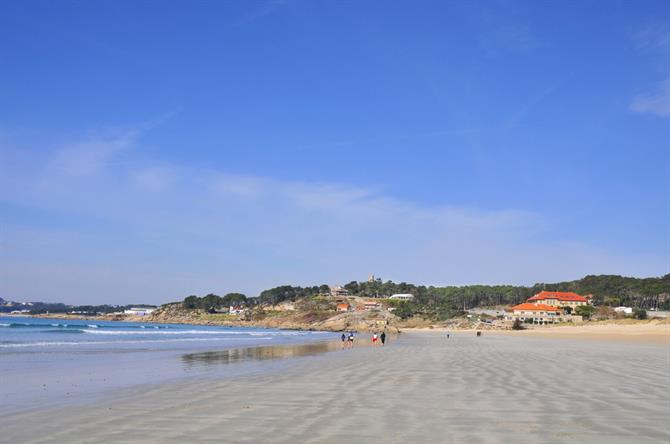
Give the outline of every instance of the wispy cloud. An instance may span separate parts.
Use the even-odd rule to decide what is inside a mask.
[[[664,80],[662,80],[658,83],[653,91],[639,94],[633,98],[629,108],[632,112],[651,115],[659,117],[666,117],[670,116],[670,24],[666,23],[652,23],[636,31],[633,35],[633,39],[639,50],[647,54],[657,62],[657,68]]]
[[[507,54],[524,54],[529,53],[541,47],[541,43],[534,35],[531,30],[529,25],[521,24],[512,24],[510,25],[504,25],[493,27],[480,35],[479,42],[480,46],[485,53],[492,56]]]
[[[58,172],[73,176],[88,176],[100,173],[106,166],[111,159],[121,152],[129,148],[134,142],[138,134],[138,130],[133,129],[120,132],[114,132],[110,134],[92,134],[82,141],[64,144],[53,155],[51,161],[51,167]]]
[[[643,50],[647,50],[660,53],[670,53],[670,24],[666,23],[652,23],[638,30],[633,34],[633,38],[639,48]]]
[[[40,154],[32,153],[30,163],[11,156],[10,174],[0,179],[0,200],[14,207],[28,209],[31,216],[5,226],[5,235],[12,240],[10,250],[0,258],[0,267],[11,271],[4,280],[2,292],[30,299],[46,299],[76,302],[160,302],[177,299],[189,293],[243,291],[252,294],[261,289],[280,284],[335,283],[354,278],[363,278],[372,272],[385,278],[436,284],[452,284],[498,282],[527,283],[579,277],[588,272],[649,273],[659,259],[624,256],[570,240],[540,240],[555,227],[540,215],[512,208],[500,210],[448,205],[421,205],[406,199],[399,199],[380,190],[347,184],[306,182],[236,174],[225,171],[154,162],[138,154],[137,132],[129,132],[112,137],[100,136]],[[72,161],[77,168],[53,169],[52,164],[70,165],[64,158]],[[118,156],[129,157],[133,161],[115,162]],[[76,152],[87,159],[77,164]],[[45,188],[38,183],[59,184]]]
[[[661,117],[670,117],[670,79],[666,79],[658,86],[657,90],[651,93],[640,94],[634,98],[630,106],[631,111],[643,114],[649,114]]]
[[[178,173],[176,168],[156,166],[154,167],[148,167],[140,169],[133,174],[136,182],[141,189],[152,191],[164,191],[170,188],[176,181],[178,177]]]
[[[290,4],[288,0],[265,0],[261,2],[253,2],[248,4],[256,6],[246,14],[233,23],[235,25],[243,25],[251,23],[255,21],[271,15]]]

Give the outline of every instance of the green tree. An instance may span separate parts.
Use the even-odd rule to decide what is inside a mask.
[[[352,281],[344,285],[344,287],[350,294],[354,295],[359,294],[360,290],[359,283],[356,281]]]
[[[416,308],[412,302],[402,301],[396,305],[393,314],[403,319],[407,319],[415,315],[415,309]]]
[[[228,293],[222,298],[221,303],[222,306],[229,306],[238,305],[246,303],[247,299],[246,295],[239,293]]]
[[[194,309],[199,308],[200,304],[200,298],[194,295],[189,295],[191,296],[186,297],[182,303],[183,307],[187,309]]]
[[[222,306],[222,298],[215,294],[210,293],[203,297],[200,302],[200,308],[210,311],[214,310]]]
[[[594,307],[590,305],[584,305],[576,307],[575,312],[577,315],[581,316],[586,319],[589,319],[595,311],[595,307]]]

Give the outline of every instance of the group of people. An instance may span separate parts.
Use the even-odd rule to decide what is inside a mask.
[[[342,333],[341,338],[343,348],[352,348],[354,343],[355,336],[353,331],[350,331],[348,335],[344,333]]]
[[[347,334],[342,332],[341,339],[343,348],[352,348],[354,344],[355,336],[354,332],[352,331]],[[383,347],[386,341],[386,333],[384,331],[379,335],[376,331],[372,337],[372,342],[373,346],[377,346],[380,342]]]

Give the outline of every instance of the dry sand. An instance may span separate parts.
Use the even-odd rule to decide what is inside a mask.
[[[666,320],[659,321],[655,320],[644,322],[629,320],[613,320],[611,321],[592,322],[581,324],[568,324],[557,326],[532,326],[522,331],[506,330],[482,330],[484,334],[504,335],[517,337],[571,338],[581,340],[594,340],[652,342],[670,345],[670,323]],[[405,332],[413,332],[430,331],[446,333],[451,332],[469,332],[474,333],[477,329],[467,330],[456,330],[443,327],[430,327],[427,328],[404,329]]]
[[[268,361],[255,363],[260,369],[250,374],[215,380],[193,381],[138,388],[88,405],[36,411],[0,418],[0,441],[13,443],[44,442],[136,442],[357,443],[653,443],[670,442],[668,419],[670,415],[670,348],[660,343],[578,340],[571,337],[555,338],[485,334],[477,339],[473,333],[452,333],[448,340],[442,332],[410,332],[383,348],[365,347],[285,360],[282,366],[263,371]]]

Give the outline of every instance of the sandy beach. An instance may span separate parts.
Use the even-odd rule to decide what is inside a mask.
[[[362,347],[282,360],[282,366],[261,367],[268,362],[253,363],[255,371],[228,377],[146,386],[124,391],[89,404],[32,411],[0,418],[3,442],[24,443],[67,442],[247,442],[302,442],[325,443],[366,442],[540,443],[573,442],[643,443],[668,442],[670,435],[666,422],[670,409],[670,349],[656,342],[601,341],[490,334],[478,338],[469,332],[453,333],[448,340],[442,332],[407,332],[384,348]],[[224,359],[220,365],[239,366]]]
[[[483,330],[485,334],[502,335],[514,337],[572,338],[578,340],[592,340],[648,342],[670,345],[670,322],[666,320],[654,320],[643,322],[632,320],[614,320],[577,324],[566,324],[555,326],[534,326],[521,331],[496,329]],[[445,333],[452,332],[468,332],[473,334],[478,330],[456,330],[443,327],[432,327],[430,328],[422,328],[402,329],[406,332],[420,332],[429,331]]]

